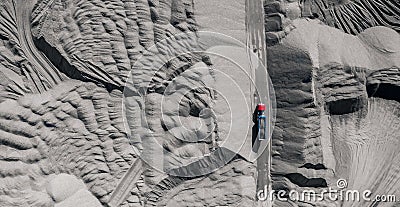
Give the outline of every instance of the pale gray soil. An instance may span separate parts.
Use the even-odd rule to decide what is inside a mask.
[[[34,1],[0,0],[0,206],[41,206],[71,207],[120,206],[126,207],[155,206],[183,207],[190,206],[269,206],[270,202],[261,201],[257,196],[267,183],[275,192],[340,190],[369,191],[372,199],[379,195],[390,195],[398,198],[389,202],[360,200],[330,199],[326,193],[321,200],[307,201],[274,199],[271,206],[396,206],[400,200],[400,4],[398,0],[319,0],[283,1],[263,0],[40,0]],[[271,144],[257,139],[255,108],[260,99],[267,104]],[[338,180],[345,181],[345,189],[338,186]],[[259,63],[266,63],[267,70]]]

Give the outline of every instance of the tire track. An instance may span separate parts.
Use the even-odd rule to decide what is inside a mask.
[[[129,194],[136,184],[142,173],[142,162],[140,158],[137,158],[130,168],[119,182],[116,188],[113,192],[108,203],[109,207],[117,207],[121,205],[127,198]]]
[[[13,0],[16,17],[16,23],[18,31],[18,36],[20,43],[21,48],[26,56],[27,60],[31,63],[33,68],[29,68],[31,73],[36,73],[34,74],[30,74],[34,83],[36,87],[36,92],[40,93],[48,90],[61,82],[66,79],[66,76],[61,73],[50,61],[47,57],[42,54],[36,47],[33,41],[32,37],[30,21],[32,10],[35,4],[35,1]],[[54,1],[49,1],[47,5],[48,7]],[[33,78],[32,75],[37,75],[37,78]],[[25,65],[26,68],[30,66]]]

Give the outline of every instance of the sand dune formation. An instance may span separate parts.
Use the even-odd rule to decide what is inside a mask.
[[[245,0],[39,0],[35,1],[0,0],[0,206],[125,206],[257,206],[257,165],[251,152],[252,102],[253,94],[250,61],[245,49],[237,49],[240,44],[246,45],[245,12]],[[329,188],[338,189],[337,179],[346,179],[348,189],[363,191],[369,189],[373,195],[394,195],[400,198],[400,2],[396,0],[264,0],[264,14],[267,46],[267,67],[274,89],[274,128],[272,136],[272,186],[274,190],[296,191],[313,190],[319,193]],[[354,201],[324,199],[313,202],[275,200],[272,206],[399,206],[400,202]]]

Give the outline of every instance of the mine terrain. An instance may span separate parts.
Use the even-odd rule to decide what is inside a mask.
[[[400,2],[395,0],[120,0],[0,0],[0,206],[117,207],[166,206],[170,207],[203,206],[275,206],[279,207],[338,206],[400,206]],[[313,191],[323,195],[321,199],[311,201],[274,199],[271,203],[259,198],[258,193],[262,189],[289,192]],[[330,199],[322,192],[327,190],[369,192],[372,199],[385,194],[398,198],[390,201],[368,200]],[[265,140],[260,139],[256,107],[257,103],[265,103],[267,120]]]

